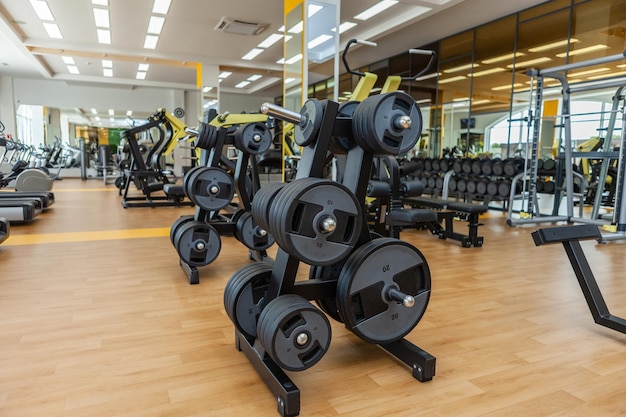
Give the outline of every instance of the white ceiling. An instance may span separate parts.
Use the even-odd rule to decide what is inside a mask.
[[[69,83],[158,87],[180,89],[196,89],[196,62],[234,69],[233,75],[221,83],[220,91],[261,94],[269,97],[280,95],[282,66],[276,63],[283,51],[280,41],[249,62],[240,58],[283,25],[283,2],[279,0],[246,1],[242,0],[172,0],[156,50],[144,49],[143,45],[154,0],[108,0],[112,42],[108,45],[98,44],[91,0],[46,0],[63,35],[62,40],[49,38],[29,0],[0,0],[0,76],[61,80]],[[351,37],[379,42],[378,48],[361,48],[350,54],[354,66],[360,66],[382,59],[542,2],[544,0],[518,0],[512,2],[485,0],[401,0],[398,5],[365,22],[353,20],[355,15],[379,0],[342,0],[341,5],[341,21],[359,22],[358,26],[344,33],[341,38],[342,46]],[[259,34],[249,36],[222,32],[214,29],[222,17],[264,24],[267,28]],[[69,74],[61,55],[72,55],[80,71],[78,75]],[[265,76],[250,84],[247,89],[234,89],[235,84],[248,77],[252,72]],[[102,59],[112,59],[114,77],[103,77]],[[138,63],[150,63],[145,80],[135,80]],[[414,17],[418,8],[429,8],[428,12]]]

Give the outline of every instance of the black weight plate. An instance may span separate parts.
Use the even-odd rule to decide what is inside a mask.
[[[182,184],[183,186],[183,190],[186,196],[191,199],[191,193],[194,191],[190,188],[190,184],[194,182],[193,177],[201,171],[205,167],[201,166],[197,166],[188,170],[183,177],[183,181]]]
[[[499,159],[495,160],[495,158],[492,162],[492,171],[493,175],[500,176],[504,175],[504,164],[502,160]]]
[[[472,160],[467,158],[464,158],[461,162],[461,164],[462,172],[466,174],[471,174],[472,172]]]
[[[257,322],[259,314],[266,304],[265,299],[265,294],[270,282],[272,270],[272,266],[265,262],[256,262],[244,266],[234,273],[226,284],[224,291],[224,303],[225,309],[229,317],[239,331],[249,338],[256,338]]]
[[[269,229],[269,211],[273,200],[277,194],[286,184],[279,182],[272,182],[261,187],[255,194],[251,204],[251,213],[257,225],[268,231]]]
[[[488,176],[492,175],[492,163],[491,159],[487,158],[486,158],[482,161],[481,168],[482,174]]]
[[[434,171],[439,172],[441,169],[440,160],[436,158],[433,158],[431,164],[433,172]]]
[[[190,221],[180,226],[177,231],[174,238],[174,245],[182,261],[191,266],[206,266],[216,259],[221,249],[221,239],[214,227],[207,223],[195,221]]]
[[[453,192],[457,190],[457,181],[454,177],[450,177],[448,184],[448,187],[449,191]]]
[[[274,199],[269,214],[271,231],[280,247],[291,255],[310,265],[327,265],[337,262],[346,256],[355,245],[359,235],[362,216],[362,208],[353,193],[340,183],[316,178],[304,178],[293,181],[283,188]],[[331,231],[324,231],[322,225],[325,220],[334,221],[335,229]]]
[[[498,184],[498,194],[502,197],[508,197],[510,196],[511,188],[511,183],[504,181],[503,181]]]
[[[234,196],[235,190],[235,185],[232,176],[220,168],[210,167],[203,167],[199,170],[195,171],[186,183],[187,189],[190,193],[189,198],[197,205],[201,208],[208,211],[217,211],[229,205]]]
[[[494,181],[489,181],[487,185],[487,194],[491,196],[494,196],[498,195],[498,183]]]
[[[264,123],[257,122],[255,123],[248,123],[238,128],[234,135],[235,142],[235,146],[243,152],[253,155],[258,155],[268,151],[272,144],[272,136],[270,131]]]
[[[179,227],[188,222],[193,220],[195,216],[191,215],[186,215],[180,217],[174,221],[170,229],[170,240],[172,244],[174,244],[174,240]]]
[[[464,179],[459,179],[457,182],[457,191],[462,193],[466,192],[467,186],[467,181]]]
[[[275,241],[271,233],[257,225],[250,212],[244,212],[236,221],[236,228],[235,235],[237,239],[250,249],[262,251],[267,249],[273,245]]]
[[[438,175],[435,180],[435,187],[437,190],[441,190],[443,189],[443,185],[444,181],[443,177],[439,177]]]
[[[214,147],[216,143],[217,139],[217,130],[214,126],[207,124],[209,123],[200,122],[197,136],[194,141],[194,145],[195,147],[208,150]]]
[[[436,187],[436,178],[433,176],[429,177],[428,176],[427,183],[427,187],[430,189],[435,189]]]
[[[542,167],[544,171],[554,171],[556,167],[556,161],[553,159],[547,159],[543,161],[543,167]]]
[[[462,165],[462,161],[457,159],[453,161],[453,169],[455,173],[459,174],[463,172]]]
[[[475,194],[477,189],[476,182],[475,180],[467,180],[466,187],[466,191],[471,194]]]
[[[318,363],[330,347],[331,329],[329,321],[323,313],[302,297],[294,294],[286,294],[271,300],[261,312],[257,326],[258,340],[272,359],[282,368],[291,371],[301,371],[309,368]]]
[[[432,164],[433,160],[430,158],[425,158],[424,161],[424,170],[429,172],[433,170],[433,168]]]
[[[300,112],[302,119],[302,121],[294,126],[294,142],[300,146],[307,146],[315,141],[322,123],[323,109],[321,102],[315,99],[309,99],[304,104]]]
[[[483,180],[481,180],[476,182],[476,193],[480,195],[486,195],[487,193],[487,181]]]
[[[480,175],[482,172],[482,161],[479,159],[473,159],[471,165],[471,172],[475,175]]]
[[[393,92],[369,97],[365,100],[355,109],[352,123],[356,141],[362,148],[371,153],[396,155],[408,152],[415,146],[421,134],[422,120],[421,113],[413,98],[405,93],[401,92]],[[403,128],[398,125],[400,116],[408,116],[412,124],[407,128]]]
[[[511,177],[515,176],[517,172],[517,167],[515,161],[512,159],[508,159],[504,161],[503,169],[504,175]]]
[[[446,172],[450,170],[450,167],[451,165],[449,160],[444,158],[439,161],[440,167],[440,171],[445,173]]]
[[[337,286],[337,302],[340,314],[346,327],[362,339],[372,343],[380,344],[389,343],[400,339],[409,333],[418,323],[425,311],[430,297],[431,279],[429,267],[422,253],[409,243],[391,238],[374,239],[358,248],[351,254],[342,269]],[[413,297],[415,302],[411,308],[385,297],[389,289],[394,289]]]

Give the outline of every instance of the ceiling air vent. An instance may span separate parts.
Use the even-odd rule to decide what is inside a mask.
[[[222,17],[214,29],[217,30],[229,33],[233,33],[245,35],[257,35],[263,31],[267,25],[259,23],[253,22],[248,22],[240,20],[227,17]]]

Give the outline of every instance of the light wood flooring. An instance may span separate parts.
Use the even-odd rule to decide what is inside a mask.
[[[0,246],[0,417],[122,417],[277,416],[276,401],[242,353],[235,350],[233,326],[223,308],[223,289],[231,274],[248,262],[247,250],[232,237],[223,237],[221,253],[214,263],[201,269],[200,285],[190,286],[186,280],[169,239],[169,227],[178,216],[194,212],[189,208],[122,208],[115,188],[98,181],[65,180],[55,183],[56,205],[31,224],[12,226],[10,238]],[[421,383],[412,378],[408,369],[379,348],[364,342],[335,322],[330,350],[318,364],[306,371],[289,374],[302,391],[300,416],[626,416],[626,335],[594,324],[561,245],[534,247],[530,233],[538,226],[509,228],[500,212],[490,212],[480,230],[485,239],[484,247],[464,249],[456,241],[442,241],[424,231],[405,231],[401,237],[417,246],[427,258],[432,274],[432,295],[425,317],[406,338],[438,358],[434,380]],[[593,241],[582,243],[613,314],[626,317],[626,242],[598,245]]]

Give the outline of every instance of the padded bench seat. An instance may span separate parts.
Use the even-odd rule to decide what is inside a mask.
[[[391,226],[411,226],[417,223],[430,222],[434,222],[438,221],[437,213],[431,210],[425,209],[402,209],[390,211],[387,215],[386,223]]]
[[[487,212],[488,207],[484,205],[474,204],[456,201],[424,197],[408,197],[403,199],[403,203],[415,208],[427,208],[437,210],[437,214],[439,222],[439,227],[430,229],[433,234],[437,234],[442,239],[448,238],[460,241],[463,247],[469,247],[473,246],[478,247],[482,246],[484,240],[482,236],[478,236],[478,227],[482,225],[479,221],[479,215]],[[454,220],[457,216],[468,221],[469,231],[467,235],[459,233],[454,231]],[[440,223],[445,223],[443,228]]]

